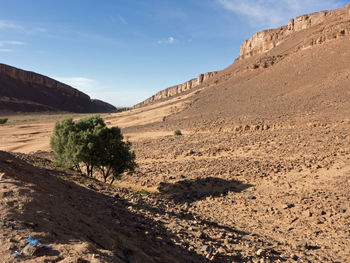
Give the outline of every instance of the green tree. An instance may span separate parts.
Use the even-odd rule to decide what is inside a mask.
[[[99,167],[105,182],[112,174],[111,185],[115,179],[118,179],[123,172],[127,171],[131,172],[135,170],[136,165],[135,160],[135,154],[130,150],[131,144],[130,142],[124,142],[122,133],[119,127],[113,127],[104,129],[100,136],[102,144],[100,150],[102,150],[101,154],[98,156],[103,157],[99,161],[100,166]]]
[[[67,168],[71,168],[79,164],[78,156],[79,152],[76,146],[77,139],[76,128],[72,118],[70,117],[56,123],[54,129],[53,134],[51,137],[50,143],[51,147],[55,154],[55,165]]]
[[[103,119],[99,116],[90,116],[92,117],[87,117],[80,120],[76,123],[76,138],[77,136],[76,145],[70,150],[74,153],[76,149],[78,153],[78,160],[85,165],[87,175],[92,177],[94,169],[99,166],[100,155],[104,155],[101,151],[101,145],[103,145],[101,134],[106,127]]]
[[[133,171],[136,166],[135,159],[135,154],[130,150],[131,146],[131,142],[124,142],[121,130],[117,127],[107,128],[103,120],[100,116],[92,116],[79,120],[78,122],[74,122],[71,117],[56,123],[53,134],[51,138],[51,147],[55,153],[55,163],[60,166],[68,168],[75,168],[81,172],[81,165],[85,166],[87,176],[93,176],[93,172],[97,169],[101,172],[105,182],[112,176],[111,183],[126,171]]]

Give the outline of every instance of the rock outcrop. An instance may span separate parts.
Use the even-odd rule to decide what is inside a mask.
[[[187,91],[199,86],[200,85],[205,82],[214,77],[219,72],[209,72],[204,74],[200,74],[198,77],[179,85],[173,86],[159,92],[151,97],[140,103],[135,105],[134,108],[138,108],[147,105],[156,101],[169,98]]]
[[[331,19],[335,19],[338,17],[342,17],[350,14],[350,5],[347,5],[344,9],[340,9],[329,11],[324,11],[306,15],[299,16],[290,20],[288,25],[280,27],[276,29],[265,30],[257,33],[243,43],[240,48],[239,59],[243,59],[268,52],[285,41],[294,33],[307,29]],[[333,24],[327,25],[329,30],[325,30],[325,34],[316,39],[312,39],[306,43],[302,44],[304,49],[315,44],[323,43],[326,40],[332,39],[350,33],[350,25],[349,21],[345,22],[344,21],[340,24],[335,25]]]
[[[84,113],[97,112],[111,112],[115,110],[115,107],[107,103],[99,101],[91,100],[89,96],[72,87],[45,76],[32,72],[23,70],[10,66],[4,64],[0,64],[0,111],[18,111],[22,112],[45,111],[64,111]]]
[[[241,45],[238,60],[242,61],[253,56],[257,60],[249,61],[242,67],[237,69],[235,73],[228,73],[222,74],[221,79],[218,75],[216,82],[225,81],[237,73],[251,70],[268,68],[278,63],[291,54],[334,39],[350,34],[350,3],[345,8],[328,11],[324,11],[300,16],[291,19],[287,25],[274,29],[265,30],[255,34],[247,40]],[[166,99],[182,93],[198,86],[217,75],[219,72],[209,72],[211,73],[202,74],[198,77],[182,84],[171,87],[161,91],[144,101],[133,107],[138,108],[153,103],[157,101]],[[283,44],[288,44],[283,46],[283,50],[272,51]]]

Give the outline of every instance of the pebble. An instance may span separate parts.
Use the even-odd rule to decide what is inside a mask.
[[[265,253],[266,252],[262,249],[260,249],[256,251],[256,255],[259,256],[263,256]]]
[[[251,200],[257,199],[256,198],[254,195],[250,194],[249,194],[247,198]]]
[[[204,253],[205,252],[206,252],[210,253],[212,250],[211,246],[205,245],[203,246],[202,247],[200,251]]]
[[[298,260],[298,256],[294,254],[292,254],[290,255],[291,259],[294,259],[292,260],[296,261]]]

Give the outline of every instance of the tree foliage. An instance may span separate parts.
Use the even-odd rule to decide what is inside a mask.
[[[9,118],[1,118],[0,120],[0,124],[4,124],[7,123],[8,119]]]
[[[175,130],[174,133],[175,136],[181,136],[182,134],[183,133],[179,130]]]
[[[85,167],[86,174],[92,177],[95,170],[100,171],[105,182],[112,176],[111,183],[120,176],[124,171],[133,171],[136,166],[135,159],[135,154],[130,150],[131,146],[131,142],[124,142],[121,130],[117,127],[107,128],[101,116],[91,116],[74,122],[71,117],[56,123],[53,134],[51,138],[51,147],[55,153],[55,163],[59,166],[70,168],[74,168],[80,171],[82,166]]]

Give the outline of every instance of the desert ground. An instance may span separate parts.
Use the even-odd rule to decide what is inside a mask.
[[[56,121],[65,116],[61,114],[53,115],[9,116],[9,122],[0,128],[0,150],[19,153],[13,154],[3,153],[0,171],[4,176],[0,184],[3,203],[9,205],[2,219],[2,258],[11,259],[11,252],[23,245],[23,236],[33,235],[53,248],[55,252],[27,262],[83,262],[76,259],[98,262],[120,262],[108,252],[112,247],[121,245],[123,238],[129,241],[127,230],[135,234],[128,248],[135,251],[133,261],[131,256],[119,254],[133,262],[161,262],[349,262],[350,220],[349,202],[350,194],[350,157],[349,120],[337,121],[330,123],[309,123],[271,127],[264,129],[239,129],[235,131],[199,131],[195,128],[183,130],[183,136],[173,136],[173,130],[163,125],[164,119],[182,109],[186,102],[186,97],[168,102],[120,113],[102,115],[108,125],[118,125],[123,128],[124,136],[132,142],[137,158],[138,168],[134,174],[124,176],[111,187],[69,171],[60,171],[52,166],[49,139]],[[53,188],[52,202],[34,194],[29,201],[21,198],[35,184],[44,189],[40,184],[57,184],[51,180],[34,180],[35,169],[71,186],[79,192],[72,191],[65,200],[59,193],[65,191],[63,187]],[[64,220],[69,222],[69,229],[81,228],[82,233],[95,232],[99,235],[84,241],[68,237],[69,230],[62,229],[57,218],[46,219],[41,215],[41,210],[52,218],[62,211]],[[14,163],[20,167],[27,165],[33,176],[27,183],[20,182],[26,172],[20,172],[12,177]],[[141,237],[147,241],[147,252],[142,251],[134,241]],[[92,218],[83,224],[74,222],[74,217],[81,217],[80,213]],[[159,244],[160,257],[152,257],[148,252]],[[101,213],[93,216],[95,207],[101,207]],[[124,230],[114,239],[113,233],[121,228]],[[45,232],[48,223],[55,235]],[[107,201],[117,194],[119,199],[114,202]],[[175,256],[167,261],[163,261],[166,254]],[[180,260],[176,252],[188,258]],[[71,199],[79,200],[70,206]],[[145,190],[147,194],[140,194],[139,190]],[[40,209],[35,216],[33,209]],[[100,219],[105,228],[98,224]],[[13,236],[13,229],[19,229]],[[60,207],[66,202],[68,207]],[[61,203],[54,209],[55,203]],[[75,115],[79,118],[86,115]],[[14,180],[13,185],[8,182]],[[21,213],[14,213],[16,209]]]
[[[108,126],[120,126],[125,138],[131,142],[138,166],[134,173],[125,175],[111,186],[73,171],[54,167],[49,142],[55,123],[70,114],[17,114],[5,116],[10,120],[0,128],[0,262],[144,262],[168,263],[201,262],[225,263],[230,262],[350,262],[350,89],[350,19],[350,3],[345,8],[292,18],[286,26],[257,33],[242,44],[239,56],[233,64],[204,81],[204,75],[185,83],[164,90],[129,111],[101,115]],[[20,254],[29,236],[50,247],[31,258],[25,258]],[[176,129],[181,129],[182,136],[173,135]],[[77,119],[87,115],[75,114],[72,118]]]

